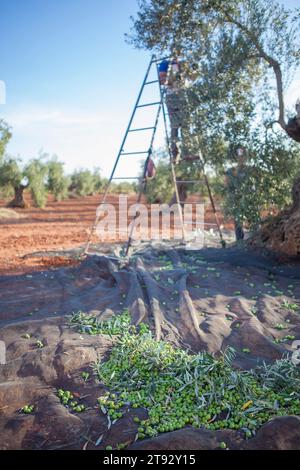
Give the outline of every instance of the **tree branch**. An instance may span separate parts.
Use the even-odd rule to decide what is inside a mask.
[[[284,114],[285,114],[285,110],[283,94],[283,87],[282,72],[280,64],[278,61],[266,53],[264,49],[255,35],[244,26],[241,22],[234,18],[226,11],[222,10],[222,12],[226,20],[231,23],[236,25],[239,29],[245,33],[252,42],[258,51],[259,52],[259,56],[265,60],[273,70],[275,75],[276,81],[278,102],[279,108],[279,116],[277,121],[284,130],[286,130],[286,124]]]

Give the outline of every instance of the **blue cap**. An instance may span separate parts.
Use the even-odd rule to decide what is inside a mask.
[[[167,72],[168,70],[169,65],[169,61],[168,60],[164,60],[160,63],[159,68],[159,72]]]

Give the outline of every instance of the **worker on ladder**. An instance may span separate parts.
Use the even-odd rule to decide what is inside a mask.
[[[165,87],[165,100],[169,116],[171,131],[171,150],[174,163],[178,163],[180,159],[185,160],[183,159],[190,160],[190,154],[188,144],[190,136],[190,123],[186,90],[186,84],[183,75],[183,64],[175,58],[171,61],[167,60],[163,60],[158,67],[160,85]]]

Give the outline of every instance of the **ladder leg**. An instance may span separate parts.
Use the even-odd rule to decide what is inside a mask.
[[[161,102],[158,109],[152,134],[149,150],[147,158],[145,162],[143,174],[143,176],[141,188],[139,192],[137,200],[137,204],[139,204],[141,200],[142,195],[146,188],[147,184],[146,176],[147,168],[148,161],[152,154],[152,150],[156,132],[160,114],[161,112],[162,106],[162,102]],[[126,247],[125,255],[127,258],[129,250],[129,249],[132,243],[132,238],[135,226],[135,222],[137,217],[135,217],[131,226],[131,230],[130,231],[129,236]]]
[[[209,197],[213,211],[220,239],[221,244],[224,249],[226,247],[226,243],[223,237],[223,235],[217,212],[212,194],[209,182],[207,176],[205,172],[205,166],[202,155],[199,138],[197,135],[198,151],[198,158],[195,160],[199,159],[199,163],[200,163],[204,178],[205,183],[208,191]],[[189,108],[189,101],[188,96],[186,91],[186,101]]]
[[[85,247],[84,254],[88,254],[89,248],[94,234],[100,219],[100,215],[96,215],[96,217],[94,221],[92,227],[91,225],[90,231]],[[112,178],[111,177],[107,185],[103,196],[101,201],[99,205],[104,205],[108,194]]]
[[[162,110],[164,125],[169,156],[170,158],[170,162],[172,175],[172,179],[174,186],[176,202],[177,207],[182,231],[182,236],[184,241],[186,241],[186,234],[184,224],[183,216],[182,207],[180,203],[180,199],[178,189],[175,168],[173,158],[170,145],[170,140],[168,134],[167,122],[164,101],[164,95],[162,91],[161,85],[159,85],[162,104]],[[157,68],[157,72],[159,78],[159,76],[158,67]]]
[[[182,208],[180,201],[180,198],[177,184],[175,168],[175,167],[173,162],[171,158],[171,164],[172,178],[174,186],[175,193],[176,199],[176,203],[178,210],[179,218],[182,230],[182,232],[183,240],[186,241],[186,234],[184,224]]]
[[[213,211],[218,230],[221,244],[224,249],[226,247],[226,243],[223,237],[223,235],[216,208],[212,194],[209,182],[206,174],[204,170],[204,162],[202,158],[202,153],[200,147],[199,148],[199,161],[201,165],[205,183],[208,191],[209,197]],[[198,143],[199,145],[199,140]]]
[[[210,186],[206,175],[204,172],[204,177],[208,192],[211,204],[214,214],[214,215],[218,230],[222,246],[225,247],[226,243],[223,237],[222,231],[217,212],[214,202]]]
[[[136,215],[133,220],[132,222],[130,231],[126,246],[125,255],[127,257],[132,243],[133,237],[133,233],[135,228],[135,224],[137,217],[137,215]],[[145,190],[147,182],[145,178],[146,170],[146,163],[145,165],[144,176],[143,180],[141,184],[141,188],[138,195],[136,203],[139,204],[141,200],[142,195]],[[148,161],[148,160],[149,159],[145,160]]]
[[[149,74],[154,60],[155,60],[154,54],[151,58],[149,65],[147,69],[145,77],[143,82],[136,102],[128,125],[117,157],[113,168],[108,182],[103,196],[100,205],[105,204],[111,183],[114,175],[124,147],[128,134],[130,128],[134,118],[136,110],[143,92],[143,90],[148,79]],[[95,220],[90,229],[90,232],[84,250],[84,254],[88,254],[88,252],[91,242],[92,238],[94,234],[100,218],[97,214]]]

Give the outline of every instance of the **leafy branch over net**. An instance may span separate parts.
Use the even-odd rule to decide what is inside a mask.
[[[72,317],[71,324],[82,333],[116,335],[116,342],[106,363],[96,362],[93,366],[95,374],[111,391],[98,399],[101,410],[113,420],[120,418],[128,409],[145,408],[149,417],[141,422],[137,416],[134,420],[139,424],[137,438],[152,437],[159,433],[180,429],[188,425],[216,430],[225,428],[242,430],[246,437],[251,437],[262,424],[277,416],[296,414],[300,414],[300,372],[286,356],[271,365],[264,364],[260,367],[247,371],[236,370],[233,366],[234,352],[233,348],[227,348],[218,358],[206,352],[192,354],[182,349],[174,348],[168,341],[155,341],[148,326],[142,323],[137,327],[132,325],[127,310],[122,314],[114,317],[106,322],[100,322],[93,317],[80,313]]]

